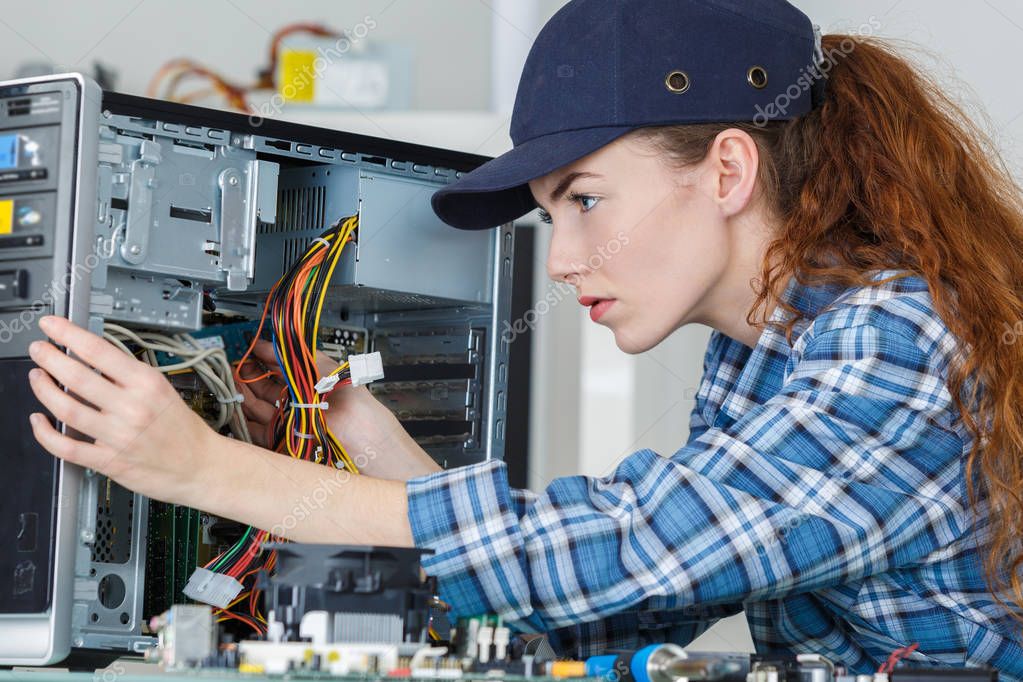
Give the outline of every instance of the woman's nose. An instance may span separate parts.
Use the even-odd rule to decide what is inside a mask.
[[[546,265],[548,275],[551,280],[568,282],[574,285],[581,275],[581,259],[574,257],[574,247],[564,230],[553,228]]]

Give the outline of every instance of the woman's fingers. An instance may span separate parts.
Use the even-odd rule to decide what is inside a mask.
[[[336,369],[339,365],[339,363],[332,359],[321,350],[318,350],[315,359],[316,365],[321,377],[328,375]]]
[[[283,386],[272,376],[249,382],[238,382],[239,386],[245,386],[257,400],[261,400],[273,405],[280,399]],[[242,379],[250,379],[261,376],[259,373],[248,377],[241,373]]]
[[[104,439],[109,436],[106,425],[109,418],[70,395],[56,385],[50,376],[40,369],[34,369],[29,372],[30,386],[41,404],[46,407],[55,418],[65,423],[77,431],[97,439]]]
[[[263,424],[250,420],[246,420],[247,428],[249,432],[252,443],[261,447],[266,447],[263,441]]]
[[[29,346],[29,354],[35,362],[57,381],[67,387],[86,400],[102,409],[111,405],[118,400],[119,388],[97,373],[91,368],[61,351],[51,344],[44,341],[36,341]]]
[[[267,424],[260,422],[249,420],[247,422],[248,429],[252,440],[254,444],[264,448],[269,448],[270,446],[267,441]]]
[[[264,424],[271,420],[276,410],[274,406],[257,396],[251,386],[241,382],[237,387],[243,396],[242,408],[245,415],[251,419]]]
[[[98,369],[109,378],[120,385],[128,385],[137,369],[138,362],[98,336],[78,326],[63,318],[52,316],[45,316],[39,322],[40,329],[57,344],[65,346],[89,365]]]
[[[263,339],[259,339],[256,343],[253,353],[260,361],[269,367],[278,368],[278,362],[271,343]]]
[[[275,368],[279,366],[271,343],[265,340],[259,340],[254,349],[254,355],[268,367]],[[328,374],[338,367],[338,363],[321,351],[316,352],[316,364],[321,377]]]
[[[268,373],[279,372],[278,365],[272,354],[272,348],[269,360],[264,357],[266,354],[261,350],[262,346],[260,344],[268,343],[264,341],[258,341],[255,350],[245,363],[239,366],[238,371],[242,377],[249,379],[266,375]]]
[[[71,463],[95,470],[102,470],[109,461],[110,457],[109,452],[103,447],[72,438],[57,431],[47,418],[39,413],[34,413],[29,416],[34,436],[43,448],[55,456]]]
[[[238,382],[245,383],[256,397],[274,404],[279,398],[283,384],[278,379],[280,370],[273,353],[272,346],[265,340],[258,341],[253,353],[260,362],[254,362],[250,361],[239,367],[238,374],[243,380],[250,380],[250,383]]]

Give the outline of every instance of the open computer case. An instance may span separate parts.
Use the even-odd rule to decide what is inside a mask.
[[[268,290],[310,241],[341,216],[359,215],[358,238],[331,281],[321,337],[325,348],[381,352],[386,376],[371,389],[433,457],[447,468],[504,456],[508,403],[509,345],[499,332],[510,317],[514,238],[511,224],[488,231],[460,232],[441,223],[428,205],[432,192],[487,160],[474,155],[107,92],[79,74],[0,82],[0,396],[4,401],[0,455],[0,665],[39,665],[63,660],[74,649],[138,653],[154,643],[146,620],[175,602],[191,570],[224,540],[217,535],[231,524],[193,509],[152,502],[98,475],[50,457],[33,440],[27,416],[40,408],[28,387],[27,344],[40,337],[38,317],[53,312],[100,333],[110,322],[131,329],[212,335],[231,353],[249,341]],[[202,409],[197,387],[181,384],[181,395]]]

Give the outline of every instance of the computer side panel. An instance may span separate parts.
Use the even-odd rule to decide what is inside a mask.
[[[4,472],[0,506],[0,636],[0,664],[48,664],[65,658],[70,648],[71,603],[81,469],[50,457],[33,439],[27,416],[42,409],[28,387],[27,372],[34,365],[27,356],[28,344],[42,337],[37,324],[42,314],[59,314],[83,325],[87,323],[91,268],[94,264],[92,222],[95,192],[95,164],[101,93],[97,85],[75,73],[0,83],[0,395],[4,400],[0,469]]]

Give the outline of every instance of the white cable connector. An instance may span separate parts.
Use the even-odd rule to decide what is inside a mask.
[[[353,386],[360,386],[384,378],[384,374],[382,364],[382,358],[380,352],[374,352],[367,354],[362,354],[350,355],[348,359]]]
[[[328,393],[334,389],[341,378],[339,374],[334,374],[332,373],[320,378],[314,387],[314,390],[321,395]]]
[[[506,658],[508,646],[510,642],[510,628],[501,626],[494,629],[495,661],[502,661]]]
[[[237,596],[244,589],[241,583],[229,576],[198,567],[190,577],[188,582],[182,591],[184,595],[194,600],[215,606],[219,608],[226,608]]]
[[[383,378],[382,358],[379,351],[367,354],[356,354],[348,356],[348,361],[352,385],[357,386],[370,383]],[[318,394],[323,395],[332,391],[341,380],[341,375],[337,373],[331,373],[319,379],[313,388]]]
[[[478,656],[479,663],[488,663],[490,659],[490,647],[493,641],[494,628],[490,626],[481,626],[477,634]]]

